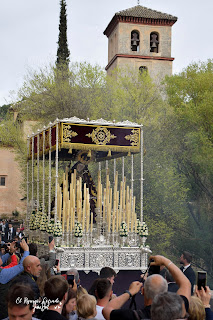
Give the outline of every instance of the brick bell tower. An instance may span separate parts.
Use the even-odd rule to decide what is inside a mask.
[[[117,12],[112,19],[103,33],[108,37],[108,64],[106,68],[108,74],[111,74],[112,70],[117,67],[121,68],[126,67],[134,68],[142,71],[147,70],[153,79],[153,80],[162,79],[167,75],[172,75],[172,65],[174,58],[171,57],[171,43],[172,25],[177,21],[177,17],[164,13],[159,12],[139,5],[122,11]]]

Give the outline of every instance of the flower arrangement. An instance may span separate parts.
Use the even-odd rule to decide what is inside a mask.
[[[136,232],[138,235],[141,229],[141,223],[139,219],[136,220],[137,230]]]
[[[145,222],[142,222],[140,226],[139,235],[141,237],[148,236],[148,228]]]
[[[42,212],[41,211],[37,211],[35,215],[35,227],[36,229],[40,229],[40,223],[42,216]]]
[[[75,222],[74,236],[77,237],[82,237],[83,235],[82,227],[81,223],[77,222],[76,224]]]
[[[31,214],[29,225],[30,230],[36,230],[36,226],[35,222],[36,216],[36,212],[33,210]]]
[[[42,218],[41,216],[40,229],[42,231],[46,231],[47,227],[47,217],[46,213],[43,213]]]
[[[128,235],[127,226],[128,225],[124,222],[121,223],[120,232],[120,236],[123,237],[127,237]]]
[[[53,231],[53,235],[56,237],[61,237],[62,235],[62,226],[60,221],[58,219],[54,227]]]
[[[54,232],[54,220],[55,219],[51,218],[49,223],[47,223],[47,227],[46,230],[49,234],[53,234]]]

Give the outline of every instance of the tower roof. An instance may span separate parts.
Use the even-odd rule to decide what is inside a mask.
[[[117,12],[112,19],[103,33],[107,36],[109,36],[116,25],[120,22],[134,23],[141,24],[166,25],[171,26],[177,21],[177,17],[169,14],[160,12],[152,9],[137,5],[137,6],[124,10]]]

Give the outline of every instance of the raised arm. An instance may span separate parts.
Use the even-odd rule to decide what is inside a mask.
[[[102,312],[106,320],[110,320],[110,315],[111,311],[116,309],[120,309],[126,301],[130,298],[130,293],[132,297],[133,296],[137,293],[138,293],[142,285],[142,283],[137,281],[133,282],[132,282],[129,288],[129,294],[128,292],[121,295],[111,300],[106,306],[103,310]]]
[[[165,266],[169,271],[173,277],[176,283],[178,284],[179,288],[177,292],[177,294],[185,296],[188,300],[189,302],[191,295],[191,284],[190,282],[181,270],[170,260],[164,257],[164,256],[157,255],[155,256],[150,256],[150,261],[154,260],[149,264],[151,265],[156,265]]]

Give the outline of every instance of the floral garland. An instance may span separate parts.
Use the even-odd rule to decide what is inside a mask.
[[[83,235],[82,227],[81,223],[77,222],[76,224],[75,222],[74,236],[77,237],[82,237]]]
[[[53,231],[53,235],[56,237],[61,237],[62,235],[62,226],[60,221],[58,219],[54,227]]]
[[[30,230],[36,230],[36,226],[35,222],[36,216],[36,212],[34,211],[32,211],[30,219],[29,226]]]
[[[123,237],[127,237],[128,235],[127,224],[124,222],[121,223],[120,232],[120,236]]]
[[[55,219],[51,218],[49,223],[47,225],[47,229],[46,230],[49,234],[53,234],[54,232],[54,220]]]
[[[145,222],[141,222],[143,223],[140,223],[140,228],[138,233],[140,237],[148,236],[148,228]]]

